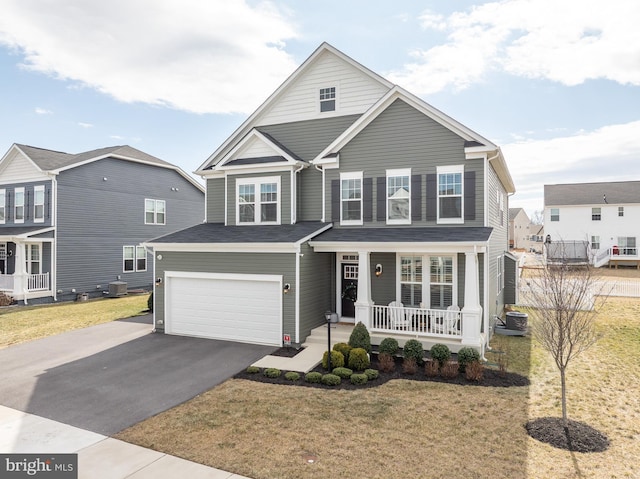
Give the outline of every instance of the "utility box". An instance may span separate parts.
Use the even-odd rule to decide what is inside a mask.
[[[123,296],[127,294],[127,283],[120,281],[116,281],[109,283],[109,297],[113,298]]]

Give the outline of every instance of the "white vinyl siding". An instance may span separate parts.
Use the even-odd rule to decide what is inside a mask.
[[[165,200],[145,199],[145,224],[154,225],[162,225],[166,224],[166,204]]]
[[[463,182],[464,166],[457,166],[437,167],[438,196],[437,223],[463,223],[463,199],[464,195],[463,186]]]
[[[16,188],[14,194],[14,223],[24,223],[24,212],[25,214],[24,207],[25,197],[24,188],[23,187],[19,188]]]
[[[45,186],[34,186],[34,210],[33,217],[35,223],[44,222],[45,196]]]
[[[410,188],[411,176],[411,169],[403,169],[401,170],[387,170],[386,174],[387,180],[387,224],[411,224],[411,192]]]

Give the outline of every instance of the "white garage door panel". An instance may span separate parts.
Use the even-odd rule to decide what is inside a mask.
[[[280,281],[260,281],[247,279],[176,277],[167,278],[167,308],[166,329],[168,333],[276,345],[281,345],[281,292]]]

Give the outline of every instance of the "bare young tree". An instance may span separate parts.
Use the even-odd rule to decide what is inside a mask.
[[[593,268],[586,264],[574,265],[565,263],[545,266],[536,277],[530,279],[530,304],[534,307],[531,311],[533,333],[544,349],[550,353],[560,373],[562,402],[562,417],[564,428],[568,431],[566,373],[571,361],[593,345],[599,338],[595,325],[595,319],[606,298],[600,298],[596,303],[597,286],[595,273]]]

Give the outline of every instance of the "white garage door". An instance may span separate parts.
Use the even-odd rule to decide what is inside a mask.
[[[281,345],[282,331],[282,283],[281,276],[166,272],[165,333],[273,345]]]

